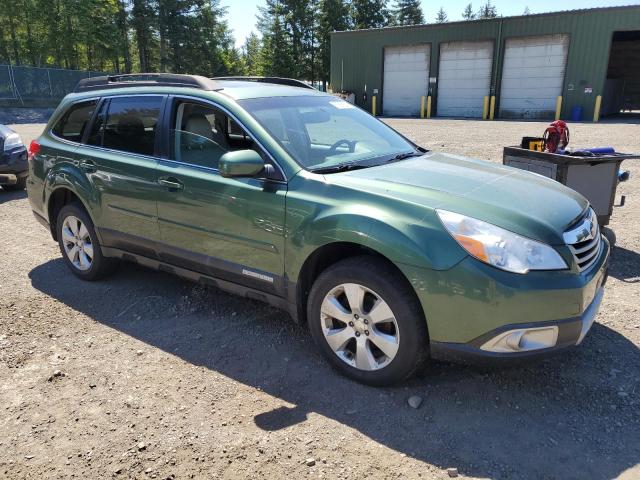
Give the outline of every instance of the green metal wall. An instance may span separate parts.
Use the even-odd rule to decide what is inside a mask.
[[[370,110],[374,88],[379,90],[378,112],[382,112],[382,89],[384,46],[431,44],[430,77],[438,77],[439,53],[439,44],[454,41],[494,40],[494,52],[492,91],[496,96],[496,116],[499,109],[500,85],[503,53],[506,39],[516,37],[555,34],[569,34],[570,42],[563,91],[562,118],[567,118],[572,107],[579,105],[583,107],[583,120],[589,120],[593,118],[596,95],[602,95],[606,75],[613,31],[640,30],[640,6],[631,6],[584,10],[466,22],[333,33],[331,47],[331,84],[333,91],[348,90],[356,93],[359,105]],[[437,83],[429,87],[436,111]],[[362,97],[366,85],[369,100],[364,104]],[[585,87],[592,87],[592,93],[585,93]]]

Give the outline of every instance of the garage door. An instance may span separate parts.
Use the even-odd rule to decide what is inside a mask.
[[[551,35],[535,37],[514,38],[506,40],[501,88],[500,105],[500,117],[505,118],[553,118],[555,110],[557,96],[561,95],[565,73],[569,43],[569,35]]]
[[[421,97],[427,95],[429,75],[430,46],[426,45],[416,46],[385,47],[384,54],[383,113],[389,116],[418,116],[420,112]]]
[[[490,88],[493,52],[493,42],[453,42],[441,44],[440,49],[439,76],[437,112],[439,116],[471,117],[482,118],[484,97],[490,94]]]

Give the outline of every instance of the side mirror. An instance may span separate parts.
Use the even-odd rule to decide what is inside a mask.
[[[248,149],[230,152],[226,153],[220,157],[218,167],[220,174],[224,177],[253,177],[262,172],[265,168],[265,163],[261,156],[256,151]]]

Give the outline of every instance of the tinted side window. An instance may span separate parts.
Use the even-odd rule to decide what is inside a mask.
[[[90,145],[102,146],[103,142],[104,131],[104,127],[106,116],[107,108],[109,104],[109,100],[102,102],[94,121],[86,143]]]
[[[200,104],[188,102],[178,102],[173,113],[173,126],[170,134],[172,149],[172,158],[178,161],[195,165],[213,168],[218,168],[219,159],[225,152],[255,148],[254,143],[244,130],[223,112],[216,108]]]
[[[145,155],[153,155],[159,115],[162,103],[162,97],[156,96],[141,96],[139,97],[128,97],[114,98],[110,100],[103,129],[103,146],[107,148]]]
[[[87,127],[90,121],[98,101],[93,100],[86,102],[82,102],[72,105],[57,123],[52,130],[56,136],[73,142],[81,142],[83,134]]]

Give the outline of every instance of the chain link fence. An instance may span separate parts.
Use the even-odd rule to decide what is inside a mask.
[[[106,74],[102,72],[70,70],[53,68],[44,68],[25,66],[4,65],[0,64],[0,107],[55,107],[64,96],[73,91],[77,84],[82,79]]]

